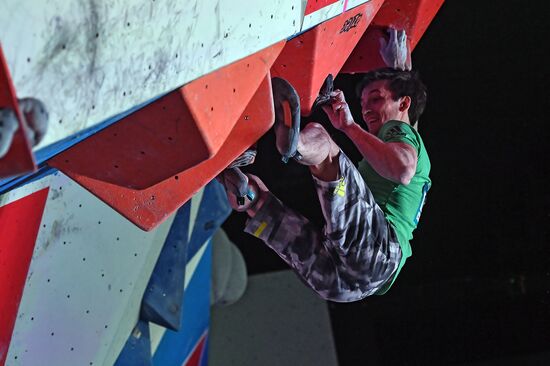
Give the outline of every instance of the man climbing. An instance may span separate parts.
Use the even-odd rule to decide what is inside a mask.
[[[426,100],[426,89],[414,71],[386,68],[367,73],[357,88],[361,100],[362,116],[369,131],[364,130],[354,121],[342,92],[338,90],[332,92],[328,103],[323,108],[332,124],[351,139],[364,157],[357,170],[320,124],[310,123],[299,133],[295,154],[289,154],[289,131],[282,121],[282,113],[276,113],[275,129],[278,149],[283,156],[293,156],[299,163],[309,167],[320,202],[325,222],[321,231],[303,216],[287,207],[272,194],[258,177],[248,174],[247,195],[237,203],[237,195],[228,190],[228,197],[233,208],[239,211],[246,211],[250,217],[246,224],[245,231],[261,239],[289,264],[306,283],[324,299],[341,302],[357,301],[369,295],[386,293],[411,253],[409,241],[418,222],[426,194],[431,184],[429,177],[430,162],[421,137],[414,127],[423,111]]]

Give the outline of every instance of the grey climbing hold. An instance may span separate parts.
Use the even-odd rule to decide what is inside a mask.
[[[329,103],[331,99],[331,94],[333,91],[333,86],[334,82],[332,74],[328,74],[319,92],[318,96],[314,102],[312,108],[312,110],[314,110],[320,106],[325,105]]]
[[[230,241],[225,232],[220,229],[214,235],[212,239],[213,250],[212,253],[212,274],[211,305],[229,305],[234,303],[240,299],[246,290],[247,282],[247,274],[246,265],[243,257],[236,245]]]
[[[238,205],[241,206],[245,204],[245,196],[250,197],[254,195],[250,191],[248,185],[248,177],[237,167],[232,167],[224,170],[219,174],[217,178],[220,183],[224,186],[226,190],[236,196]]]
[[[275,118],[275,122],[274,126],[278,145],[280,145],[279,150],[282,155],[282,161],[286,164],[291,157],[299,160],[301,156],[297,150],[300,131],[300,99],[295,89],[289,82],[282,78],[274,77],[272,80],[272,85],[274,104]],[[290,108],[291,126],[289,129],[285,124],[284,102],[288,102]]]
[[[13,140],[14,135],[18,128],[18,123],[17,118],[15,113],[12,109],[4,108],[0,110],[0,158],[2,158],[6,155],[10,148]]]
[[[19,107],[24,118],[25,132],[28,140],[31,146],[36,146],[42,140],[46,133],[48,128],[48,113],[43,102],[35,98],[23,98],[18,100]]]

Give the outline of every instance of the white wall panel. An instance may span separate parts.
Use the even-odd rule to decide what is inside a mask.
[[[370,0],[340,0],[332,4],[324,7],[314,12],[309,14],[304,17],[302,26],[301,31],[304,31],[317,25],[327,20],[339,15],[344,12],[357,6],[365,3]]]
[[[324,7],[314,12],[309,14],[304,17],[302,27],[302,32],[317,25],[324,21],[334,17],[342,13],[345,0],[339,0],[339,1],[330,5]]]
[[[38,148],[45,146],[157,96],[174,89],[196,78],[255,52],[299,32],[303,12],[301,0],[273,0],[269,1],[241,0],[125,0],[55,0],[45,1],[23,0],[3,0],[0,15],[0,40],[10,68],[18,96],[34,96],[44,101],[50,113],[50,130]]]
[[[345,8],[342,10],[346,11],[351,9],[355,7],[370,1],[372,0],[348,0],[347,3],[346,5],[345,3]]]
[[[142,297],[174,216],[150,233],[142,231],[61,173],[55,173],[8,193],[12,195],[22,188],[29,192],[45,186],[51,186],[27,278],[8,354],[7,365],[110,365],[114,363],[137,321]]]

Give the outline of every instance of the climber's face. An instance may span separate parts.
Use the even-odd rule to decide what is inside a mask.
[[[363,90],[361,94],[361,102],[362,116],[367,126],[370,133],[377,135],[384,123],[393,120],[398,120],[409,123],[408,111],[410,106],[410,97],[406,96],[394,100],[393,94],[389,88],[387,80],[377,80],[367,85]]]

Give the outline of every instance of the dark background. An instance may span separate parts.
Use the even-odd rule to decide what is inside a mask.
[[[525,365],[550,365],[550,254],[548,239],[550,217],[547,156],[550,130],[547,126],[549,63],[548,16],[543,2],[525,1],[459,1],[447,0],[413,53],[413,63],[428,87],[428,105],[418,127],[431,157],[433,185],[412,243],[413,253],[392,289],[384,296],[375,296],[358,303],[329,305],[340,365],[424,365],[428,364]],[[257,162],[248,170],[259,175],[280,199],[320,224],[321,215],[308,170],[294,163],[284,166],[274,148],[274,135],[270,132],[260,140]],[[234,212],[223,227],[244,254],[250,274],[288,268],[281,259],[255,238],[241,232],[246,216]],[[361,157],[350,142],[331,126],[321,112],[310,118],[324,124],[353,161]],[[345,93],[352,107],[358,105],[352,91],[358,76],[340,75],[335,82]]]

